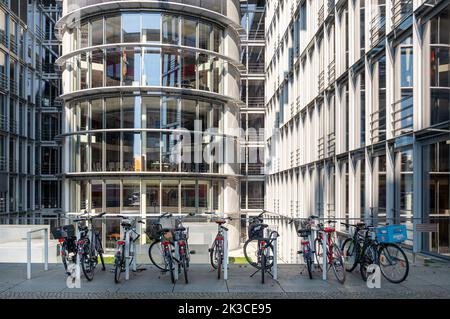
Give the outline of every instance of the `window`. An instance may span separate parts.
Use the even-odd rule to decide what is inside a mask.
[[[122,58],[123,62],[122,67],[123,85],[128,86],[140,86],[141,68],[141,50],[138,48],[128,48],[122,50]]]
[[[91,86],[92,88],[101,87],[103,86],[104,63],[104,54],[102,50],[96,50],[92,52],[91,75],[92,73]]]
[[[102,129],[103,129],[103,100],[99,99],[97,100],[93,100],[91,104],[91,129],[95,130]]]
[[[182,45],[186,46],[195,47],[196,47],[196,31],[197,21],[184,18],[183,20],[182,27]]]
[[[87,23],[85,23],[81,25],[80,30],[80,48],[84,48],[89,46],[89,28]]]
[[[121,128],[120,111],[120,98],[107,98],[105,101],[105,113],[106,119],[105,117],[106,128],[109,129]]]
[[[141,15],[139,14],[124,14],[122,18],[122,22],[123,42],[128,43],[134,43],[141,42]]]
[[[111,49],[107,49],[106,52],[106,86],[120,86],[121,74],[121,52],[119,49],[113,48]]]
[[[162,184],[162,205],[161,209],[163,212],[167,212],[178,213],[178,200],[179,196],[178,195],[178,181],[163,181]]]
[[[158,97],[143,97],[142,99],[143,113],[146,114],[146,128],[159,128],[161,127],[160,106],[160,98]]]
[[[113,17],[109,17],[105,18],[105,41],[107,44],[116,43],[120,43],[121,41],[121,16],[115,16]]]
[[[105,156],[106,160],[106,171],[120,171],[120,133],[114,132],[107,132],[106,135],[106,141],[105,146],[106,152]]]
[[[179,55],[178,50],[168,49],[162,49],[162,86],[177,87],[179,86],[180,80],[181,71],[180,64],[179,59],[180,59]]]
[[[161,15],[159,14],[153,14],[147,13],[142,15],[142,21],[143,27],[142,25],[143,33],[143,42],[160,42],[161,40],[160,28],[161,22]]]
[[[203,23],[199,23],[199,48],[207,50],[212,50],[212,26],[208,24]]]
[[[184,52],[182,56],[182,73],[181,77],[182,77],[181,83],[183,88],[196,89],[196,54],[191,52]]]
[[[146,162],[146,171],[160,171],[160,133],[156,133],[148,132],[146,134],[146,142],[145,140],[146,146],[145,154]]]
[[[179,18],[175,16],[167,15],[163,15],[162,18],[162,41],[163,43],[172,44],[178,44],[179,42]]]
[[[122,107],[123,117],[123,121],[122,128],[141,128],[141,108],[140,97],[124,97],[123,100]]]
[[[161,67],[160,63],[161,55],[160,50],[144,49],[143,66],[144,71],[143,76],[143,86],[160,86],[160,79]]]
[[[122,133],[123,139],[122,147],[123,157],[123,166],[121,170],[131,172],[137,172],[141,171],[141,152],[140,148],[141,144],[140,134],[124,132]]]
[[[95,172],[99,172],[103,171],[102,156],[102,151],[103,133],[99,133],[91,135],[91,163],[92,165],[91,170]]]
[[[93,46],[102,45],[103,43],[103,19],[98,19],[100,20],[96,20],[91,23],[91,37],[92,35],[91,44]]]

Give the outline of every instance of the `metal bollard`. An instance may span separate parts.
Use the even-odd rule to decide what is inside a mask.
[[[273,279],[276,280],[277,280],[278,276],[277,261],[277,238],[275,238],[273,242],[274,261],[273,266]]]
[[[223,270],[224,280],[228,280],[228,231],[224,229],[223,231],[224,233],[224,255],[223,266]]]
[[[327,249],[328,233],[324,232],[323,233],[323,254],[323,263],[322,267],[323,272],[322,275],[322,279],[326,281],[327,279]]]

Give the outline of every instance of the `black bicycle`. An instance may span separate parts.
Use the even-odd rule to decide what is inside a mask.
[[[260,244],[259,239],[263,237],[264,233],[264,229],[268,226],[262,223],[264,222],[263,215],[267,212],[263,210],[263,212],[256,216],[250,217],[249,221],[248,230],[248,238],[243,247],[244,255],[247,262],[252,266],[258,269],[260,268],[259,258],[258,253]],[[271,252],[273,256],[273,247],[271,243],[268,248]],[[271,264],[270,267],[274,266],[273,265],[273,259]]]
[[[89,214],[85,213],[74,220],[77,224],[79,232],[77,240],[77,252],[80,257],[80,261],[83,272],[88,281],[92,281],[94,276],[95,269],[98,264],[99,257],[102,265],[102,271],[105,271],[105,267],[103,255],[103,249],[99,233],[99,232],[92,228],[92,221],[105,215],[105,212],[95,216],[90,216]],[[87,214],[87,216],[83,215]]]
[[[52,233],[55,240],[58,240],[60,247],[60,254],[62,262],[64,266],[65,271],[67,275],[71,275],[68,269],[68,265],[71,263],[76,264],[77,248],[77,243],[74,225],[70,224],[71,225],[66,225],[58,227],[52,230]]]
[[[376,227],[361,224],[353,225],[345,224],[343,225],[356,227],[357,230],[352,238],[348,239],[342,244],[344,255],[350,256],[346,270],[351,271],[355,269],[358,263],[360,264],[360,270],[363,281],[367,281],[368,275],[368,267],[373,264],[378,265],[382,274],[389,282],[396,283],[400,283],[407,279],[409,272],[409,262],[405,253],[401,247],[393,243],[386,243],[378,242],[376,235]]]
[[[233,220],[229,217],[226,218],[222,217],[218,217],[213,220],[217,225],[217,233],[215,237],[214,241],[209,249],[210,257],[210,263],[213,268],[217,270],[218,279],[220,279],[223,266],[224,257],[225,251],[225,242],[224,231],[229,231],[224,225],[227,220]],[[211,214],[210,212],[205,214]]]
[[[273,277],[272,270],[274,263],[273,244],[272,246],[273,241],[279,237],[278,232],[272,230],[267,238],[259,238],[258,241],[257,259],[258,265],[257,270],[250,276],[253,277],[256,273],[261,272],[261,281],[263,285],[265,283],[265,279],[266,273]],[[260,224],[264,229],[269,226],[265,224]]]

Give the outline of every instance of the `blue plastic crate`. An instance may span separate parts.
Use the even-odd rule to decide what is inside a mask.
[[[377,235],[377,239],[379,242],[388,243],[399,243],[404,241],[407,239],[407,235],[406,226],[404,225],[387,225],[389,226],[379,227],[376,230]]]

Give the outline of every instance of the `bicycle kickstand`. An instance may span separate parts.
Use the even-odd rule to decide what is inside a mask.
[[[255,272],[250,275],[251,278],[260,271],[261,271],[261,269],[257,269]]]

